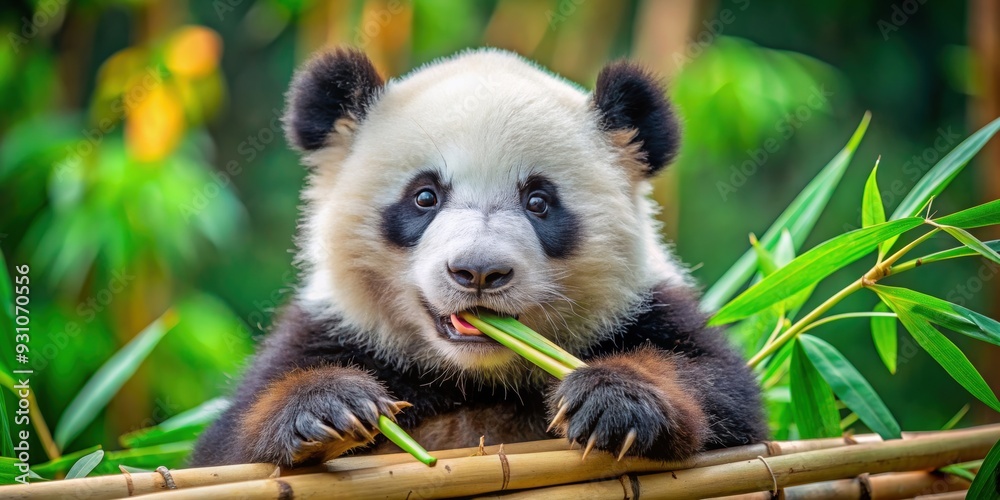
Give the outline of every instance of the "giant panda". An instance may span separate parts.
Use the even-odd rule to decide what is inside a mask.
[[[402,427],[429,450],[474,446],[483,435],[487,444],[563,437],[586,448],[662,460],[684,459],[699,451],[766,440],[767,432],[756,381],[718,329],[707,327],[694,283],[661,239],[649,180],[674,159],[680,143],[678,120],[656,77],[627,60],[608,64],[589,93],[512,53],[493,49],[473,50],[423,66],[407,76],[385,82],[362,51],[340,48],[315,55],[294,77],[287,98],[284,132],[309,171],[297,244],[302,283],[246,371],[229,408],[201,437],[192,458],[194,466],[265,461],[293,467],[325,459],[324,447],[348,436],[367,442],[380,414],[393,415],[403,400],[414,405],[395,416]],[[588,363],[560,382],[454,317],[457,312],[479,309],[515,317]],[[381,438],[363,453],[391,447]]]

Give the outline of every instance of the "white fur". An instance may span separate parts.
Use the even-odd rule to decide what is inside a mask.
[[[651,287],[661,282],[685,283],[687,278],[660,240],[648,182],[629,172],[626,155],[598,126],[598,118],[587,93],[512,54],[495,50],[476,50],[431,64],[390,83],[360,125],[342,119],[327,148],[308,155],[304,161],[315,169],[304,195],[306,203],[300,257],[307,276],[301,298],[311,309],[339,316],[360,332],[367,332],[360,340],[397,364],[501,379],[520,360],[504,349],[487,354],[441,339],[420,300],[421,293],[440,312],[451,312],[477,305],[520,315],[520,320],[572,351],[582,351],[618,326]],[[399,249],[388,244],[381,232],[381,209],[397,201],[414,173],[434,169],[453,189],[447,208],[439,213],[414,249]],[[556,185],[563,204],[580,218],[582,240],[568,259],[547,258],[517,200],[517,183],[534,173],[542,174]],[[479,299],[455,291],[444,269],[448,258],[467,253],[502,256],[516,262],[516,275],[502,294],[485,294]]]

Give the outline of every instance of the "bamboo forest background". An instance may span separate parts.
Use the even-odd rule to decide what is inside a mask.
[[[866,109],[873,113],[869,131],[805,248],[862,225],[861,195],[875,159],[881,155],[878,179],[886,209],[891,210],[936,161],[998,114],[999,14],[991,2],[849,1],[844,2],[595,0],[378,1],[238,0],[155,2],[137,0],[6,1],[0,19],[0,246],[9,272],[26,263],[31,269],[33,384],[38,406],[64,452],[100,445],[108,451],[123,448],[120,436],[158,423],[226,393],[277,308],[290,297],[296,278],[290,251],[304,171],[283,140],[278,119],[292,70],[318,47],[345,43],[365,48],[386,77],[470,47],[493,46],[513,50],[588,88],[607,60],[632,56],[669,78],[671,94],[683,115],[685,136],[680,162],[655,182],[666,233],[700,282],[710,286],[748,247],[748,232],[760,234],[848,140]],[[961,426],[998,420],[997,415],[963,389],[908,337],[901,335],[897,374],[888,373],[873,347],[867,318],[821,326],[812,331],[844,353],[871,383],[905,430],[939,429],[958,414]],[[998,267],[984,259],[959,259],[902,276],[894,282],[995,317],[1000,317]],[[159,317],[162,340],[146,342],[151,352],[105,406],[91,404],[98,418],[73,422],[68,406],[94,372]],[[1000,162],[996,138],[932,205],[942,215],[1000,198]],[[953,336],[993,388],[1000,386],[997,346]],[[806,311],[866,271],[871,264],[860,262],[817,288]],[[834,310],[870,310],[876,299],[857,293]],[[928,241],[928,251],[954,247],[952,239]],[[18,401],[0,391],[9,410]]]

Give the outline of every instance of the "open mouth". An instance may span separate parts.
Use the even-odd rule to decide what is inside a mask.
[[[438,332],[444,337],[450,341],[499,345],[496,341],[484,334],[475,327],[461,318],[458,313],[453,313],[447,316],[437,316],[435,322]],[[483,308],[478,308],[469,311],[474,314],[480,310],[503,316],[511,316]]]

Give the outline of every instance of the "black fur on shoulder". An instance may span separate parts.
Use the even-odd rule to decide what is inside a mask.
[[[336,120],[347,117],[359,122],[364,118],[370,105],[376,101],[384,86],[384,82],[369,58],[358,49],[339,48],[315,56],[295,75],[287,97],[288,101],[284,119],[287,139],[295,147],[306,152],[323,148]]]
[[[636,130],[636,134],[631,142],[639,144],[648,165],[647,176],[653,176],[674,159],[680,147],[680,133],[678,121],[671,105],[665,96],[665,91],[655,76],[639,65],[628,61],[618,61],[605,66],[599,74],[593,96],[594,103],[600,114],[602,128],[606,131]]]

